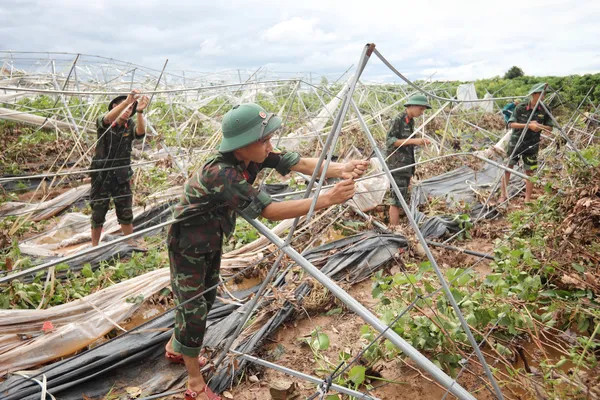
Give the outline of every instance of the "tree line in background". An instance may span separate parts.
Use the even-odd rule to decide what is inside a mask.
[[[548,76],[544,77],[530,76],[525,75],[519,67],[513,66],[506,73],[503,78],[499,77],[478,80],[474,82],[478,97],[482,97],[488,92],[494,95],[494,97],[504,97],[526,95],[533,84],[541,82],[547,82],[552,89],[559,91],[563,103],[567,103],[572,106],[577,107],[585,97],[592,86],[593,88],[589,95],[589,99],[597,106],[600,101],[600,73],[580,75],[556,76]],[[589,110],[590,106],[587,100],[582,107],[582,111]]]

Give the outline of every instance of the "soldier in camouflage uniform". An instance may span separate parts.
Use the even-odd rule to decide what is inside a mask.
[[[502,113],[507,124],[510,118],[513,114],[516,107],[520,102],[520,99],[516,99],[511,102],[507,103],[502,109]]]
[[[530,96],[529,101],[518,104],[508,122],[508,128],[513,129],[507,152],[510,158],[508,166],[512,169],[518,162],[520,158],[523,163],[523,167],[527,175],[532,176],[534,170],[537,166],[537,160],[541,131],[552,132],[552,123],[551,118],[540,105],[534,110],[535,107],[546,86],[545,82],[533,86],[528,94]],[[510,177],[510,172],[506,171],[502,179],[500,203],[504,202],[507,198],[507,191],[506,187]],[[530,201],[533,189],[533,183],[527,179],[526,184],[525,202]],[[518,143],[524,128],[531,115],[531,120],[520,144]]]
[[[131,164],[132,140],[144,138],[145,132],[145,122],[143,116],[143,110],[147,107],[149,100],[147,96],[140,97],[137,90],[133,90],[129,95],[117,97],[110,102],[107,113],[97,117],[97,134],[98,138],[91,166],[92,170],[108,169],[109,170],[90,172],[91,182],[90,203],[92,211],[91,221],[92,241],[92,246],[98,246],[106,214],[109,208],[111,196],[114,202],[117,216],[124,235],[133,233],[132,195],[130,181],[132,175]],[[131,117],[137,113],[137,124]]]
[[[281,125],[281,119],[255,104],[242,104],[233,108],[224,117],[222,123],[223,139],[218,153],[208,160],[186,183],[180,200],[174,209],[174,217],[181,220],[171,226],[168,236],[168,244],[172,287],[177,303],[188,302],[176,310],[174,335],[166,346],[166,357],[172,361],[185,363],[189,376],[186,398],[213,399],[218,398],[205,383],[199,368],[208,361],[199,356],[205,332],[207,316],[216,297],[216,288],[211,288],[218,284],[222,242],[234,231],[237,213],[249,218],[264,217],[275,221],[302,216],[308,212],[312,199],[293,200],[274,203],[267,193],[252,186],[261,170],[267,168],[273,168],[283,175],[296,171],[306,174],[313,174],[318,159],[302,158],[295,152],[283,153],[274,151],[270,141],[271,136]],[[352,161],[347,163],[331,163],[327,172],[327,177],[345,178],[330,191],[319,196],[316,205],[316,210],[347,201],[354,193],[353,178],[361,176],[369,164],[364,161]]]
[[[407,166],[415,163],[414,147],[429,144],[428,139],[411,137],[414,131],[414,118],[421,116],[425,110],[431,108],[427,101],[426,97],[422,95],[415,95],[410,97],[405,105],[406,111],[400,115],[393,121],[392,126],[387,135],[386,145],[387,155],[387,163],[390,169],[394,169]],[[415,165],[392,173],[394,179],[399,188],[402,195],[407,203],[411,202],[409,189],[410,181],[415,171]],[[391,202],[389,210],[390,222],[390,226],[394,226],[398,225],[401,212],[401,205],[399,200],[393,192],[391,194]]]

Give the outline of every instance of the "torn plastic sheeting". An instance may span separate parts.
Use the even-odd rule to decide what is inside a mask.
[[[161,393],[181,384],[186,374],[184,366],[169,366],[162,356],[164,345],[170,336],[170,332],[158,332],[163,329],[172,327],[174,316],[170,313],[141,329],[141,332],[119,337],[99,349],[93,349],[82,357],[75,357],[54,369],[49,365],[41,369],[48,379],[48,390],[54,395],[60,394],[60,398],[65,400],[80,399],[83,393],[88,396],[103,396],[112,388],[114,393],[128,385],[144,388],[143,395]],[[320,257],[335,250],[345,252],[345,256],[338,257],[339,263],[330,265],[328,275],[337,280],[345,279],[355,281],[362,276],[361,271],[374,271],[366,260],[377,261],[380,267],[391,255],[387,246],[405,246],[405,240],[399,236],[387,235],[379,239],[375,233],[369,232],[327,244],[308,252]],[[218,301],[210,313],[205,343],[216,348],[223,346],[227,338],[240,322],[241,315],[236,304],[224,304]],[[265,338],[281,326],[293,313],[295,305],[287,301],[255,332],[256,326],[252,325],[245,329],[235,347],[239,351],[249,353],[255,351]],[[0,385],[0,393],[18,381],[19,386],[6,394],[8,400],[39,398],[39,386],[14,376]],[[241,360],[233,375],[231,369],[225,366],[214,374],[209,384],[213,390],[224,391],[243,370],[247,361]],[[294,292],[294,298],[300,301],[311,291],[311,285],[304,281]],[[345,258],[355,258],[357,254],[364,254],[357,262],[345,262]],[[351,251],[351,247],[357,247],[364,252]],[[377,246],[379,250],[370,250],[368,246]]]
[[[476,171],[467,166],[464,166],[440,175],[415,183],[413,190],[416,194],[419,203],[425,202],[428,196],[444,198],[448,205],[456,205],[459,201],[464,201],[473,205],[479,203],[476,192],[482,190],[490,190],[504,171],[497,167],[488,163],[483,163],[481,169]],[[509,189],[513,189],[518,186],[523,184],[522,179],[512,174],[510,181]]]
[[[355,283],[366,278],[375,270],[384,263],[393,258],[400,248],[406,249],[408,246],[406,239],[400,235],[388,234],[378,234],[372,231],[368,231],[342,239],[333,243],[335,247],[332,247],[332,243],[316,248],[305,253],[305,258],[310,261],[317,267],[325,261],[325,265],[320,269],[326,274],[338,279],[340,273],[352,266],[352,271],[347,274],[346,279],[350,282]],[[333,248],[341,249],[333,255],[328,254]]]
[[[475,102],[470,102],[470,100],[476,100],[478,99],[474,83],[465,83],[467,84],[462,84],[458,86],[456,92],[456,96],[459,101],[467,101],[456,106],[466,110],[478,107],[478,104]]]
[[[141,229],[167,221],[167,220],[173,216],[169,209],[177,202],[174,199],[165,203],[154,206],[144,211],[135,217],[132,223],[133,224],[134,232]]]
[[[356,182],[356,192],[358,193],[353,196],[353,202],[349,203],[352,207],[357,207],[362,211],[368,211],[376,207],[383,202],[386,195],[387,190],[390,186],[390,182],[388,176],[384,174],[373,178],[367,179]],[[370,163],[373,174],[380,173],[383,169],[380,162],[377,158],[371,158]]]
[[[415,198],[413,196],[411,207],[411,213],[424,237],[429,239],[442,237],[449,233],[457,232],[460,228],[458,221],[456,216],[443,215],[430,217],[414,208],[412,204],[416,204]]]
[[[90,222],[90,217],[81,213],[68,213],[61,217],[56,227],[50,229],[36,238],[24,241],[18,244],[23,254],[39,257],[58,257],[80,251],[88,246],[91,239]],[[140,207],[134,208],[134,230],[157,224],[171,217],[171,213],[167,211],[171,203],[168,199],[147,209]],[[102,242],[111,241],[111,234],[121,230],[117,220],[115,210],[113,209],[108,212],[103,232]],[[79,244],[68,252],[61,252],[60,249]],[[150,236],[156,233],[152,231],[144,235]]]
[[[126,300],[130,297],[142,295],[145,299],[150,297],[168,285],[170,281],[169,269],[163,268],[114,285],[78,300],[41,310],[0,310],[0,376],[8,372],[29,368],[75,352],[95,341],[113,329],[116,321],[121,321],[131,316],[139,306]],[[51,332],[38,336],[45,321],[51,321],[55,329]],[[18,336],[32,337],[25,344]]]
[[[0,207],[0,215],[4,216],[17,215],[32,214],[31,219],[36,222],[50,218],[58,214],[73,204],[89,194],[90,185],[83,185],[72,189],[50,200],[39,203],[7,202]]]
[[[145,360],[149,354],[156,350],[156,346],[163,346],[172,333],[161,329],[172,324],[174,315],[170,313],[150,324],[145,333],[121,336],[107,344],[91,351],[82,356],[74,356],[53,369],[53,363],[37,370],[46,376],[48,392],[56,396],[60,393],[59,399],[70,400],[81,399],[83,395],[90,397],[105,396],[115,384],[106,382],[108,377],[116,380],[115,371],[131,371],[135,361],[142,362],[139,369],[136,364],[134,379],[146,375],[143,370]],[[40,398],[40,387],[36,384],[14,375],[0,384],[0,391],[3,395],[5,400],[36,400]],[[149,368],[156,371],[157,364],[152,363]],[[124,386],[139,386],[132,382]]]
[[[320,269],[329,277],[337,281],[345,280],[355,284],[389,261],[398,250],[407,245],[405,238],[399,235],[380,235],[374,232],[365,232],[328,243],[303,253],[308,260],[314,260],[315,266],[319,267],[317,263],[326,264]],[[258,331],[250,335],[244,331],[233,346],[237,351],[250,354],[255,351],[263,340],[278,329],[292,314],[295,309],[295,305],[286,300],[283,306],[277,308],[275,314],[259,327]],[[229,365],[221,366],[210,379],[210,387],[219,392],[226,390],[244,370],[247,360],[239,360],[232,377]],[[312,285],[305,281],[294,290],[293,296],[299,304],[304,297],[310,293]],[[217,346],[222,346],[227,339],[223,339]],[[325,262],[328,258],[331,262]],[[335,254],[330,253],[337,250]]]
[[[126,242],[120,242],[83,255],[67,262],[69,266],[69,271],[74,272],[81,270],[85,264],[90,264],[93,269],[97,268],[102,262],[112,260],[128,257],[135,251],[140,250]],[[79,231],[89,228],[89,216],[79,213],[71,213],[66,215],[59,223],[54,231],[36,240],[40,245],[58,243],[71,237]],[[148,225],[155,225],[171,217],[169,210],[169,202],[152,208],[137,216],[133,221],[134,227],[134,231],[144,228]],[[62,255],[57,256],[41,257],[36,259],[36,264],[50,262],[62,257]],[[23,282],[32,282],[40,272],[35,272],[22,278]],[[57,279],[61,279],[67,276],[68,270],[54,272]],[[106,234],[104,238],[104,242],[109,242],[119,237]],[[151,236],[157,232],[150,231],[143,236]],[[80,251],[84,247],[79,247],[76,251]]]
[[[478,188],[491,188],[495,182],[501,171],[496,167],[490,164],[485,163],[479,172],[474,170],[468,166],[464,166],[440,175],[421,181],[413,186],[413,191],[417,191],[424,196],[439,197],[444,198],[448,204],[455,204],[461,201],[472,203],[476,202],[477,198],[473,189]]]
[[[110,390],[113,394],[129,386],[135,386],[143,389],[142,395],[161,393],[183,383],[186,373],[184,366],[169,363],[164,357],[164,346],[171,336],[175,313],[170,312],[148,324],[138,332],[119,336],[103,346],[96,348],[81,356],[74,356],[53,368],[53,363],[38,370],[46,376],[48,391],[63,400],[79,400],[84,395],[90,397],[105,396]],[[4,382],[0,383],[0,391],[6,400],[17,400],[39,399],[40,386],[17,376],[12,376]],[[217,301],[210,313],[208,319],[207,337],[211,336],[216,326],[223,320],[223,316],[231,314],[238,306]],[[7,391],[13,384],[15,387]],[[151,357],[152,363],[147,359]]]
[[[43,178],[28,178],[23,175],[23,179],[0,182],[0,188],[7,192],[25,192],[35,190],[43,180]],[[18,178],[20,175],[2,175],[0,178]]]

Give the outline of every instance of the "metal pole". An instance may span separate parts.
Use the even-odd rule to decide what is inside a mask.
[[[494,260],[494,257],[484,253],[478,252],[471,250],[459,248],[454,246],[448,245],[441,243],[436,242],[429,240],[425,240],[428,244],[446,249],[455,251],[474,256],[491,260]]]
[[[158,79],[156,83],[155,88],[149,100],[148,104],[146,108],[148,110],[153,100],[155,93],[158,88],[160,82],[167,65],[168,61],[168,59],[166,59]],[[147,135],[144,135],[142,142],[142,147],[141,149],[143,153],[145,145]],[[136,176],[135,182],[136,186],[139,179],[140,175],[139,172]],[[146,123],[146,126],[148,126],[148,118],[144,115],[143,117]],[[183,173],[183,170],[178,164],[178,166]],[[133,73],[132,75],[132,79],[131,83],[133,84]],[[134,72],[135,74],[135,69]]]
[[[281,253],[273,264],[255,296],[252,300],[250,305],[236,329],[233,335],[230,336],[218,357],[214,365],[219,365],[225,357],[233,344],[233,342],[238,336],[249,317],[250,317],[263,293],[275,274],[283,257],[284,253]],[[317,164],[307,187],[311,189],[304,191],[304,198],[308,198],[310,196],[312,187],[314,184],[319,168]],[[296,217],[293,222],[286,239],[285,245],[289,245],[301,217]],[[324,147],[323,149],[320,160],[324,157],[326,151]],[[294,90],[298,94],[296,90],[298,88],[298,84]],[[315,195],[316,198],[319,195]]]
[[[79,58],[80,54],[77,54],[76,58],[74,59],[73,63],[61,90],[63,91],[67,88],[68,82],[73,71]],[[56,74],[54,60],[52,60],[52,74],[53,78],[55,81],[55,87],[58,91],[58,87],[56,83],[56,77],[55,79]],[[48,122],[49,117],[48,116],[40,126],[38,130],[43,128],[46,123],[47,122]],[[57,97],[54,104],[52,108],[56,107],[59,101],[59,97]]]
[[[65,113],[72,126],[71,133],[74,128],[76,133],[75,140],[75,146],[79,148],[82,157],[86,156],[85,150],[81,144],[80,141],[83,132],[80,132],[79,127],[72,114],[68,104],[63,94],[59,94],[57,99],[57,103],[60,100],[63,104]],[[58,89],[59,87],[55,76],[53,74],[53,82],[54,86]],[[66,85],[68,81],[65,81],[65,85]],[[76,66],[74,62],[73,67]],[[89,161],[89,156],[87,158]],[[58,129],[57,132],[58,135]]]
[[[305,220],[309,221],[314,211],[319,193],[324,182],[327,170],[333,154],[337,140],[341,131],[342,124],[348,110],[350,102],[359,78],[366,65],[370,56],[375,48],[375,44],[367,44],[363,49],[356,72],[349,85],[343,100],[340,111],[336,117],[330,133],[326,141],[325,146],[313,173],[313,177],[317,176],[322,165],[327,152],[327,159],[323,167],[318,185],[308,213]]]
[[[311,382],[317,384],[321,384],[323,380],[283,366],[246,354],[235,351],[231,351],[241,358],[247,361],[291,375]],[[363,399],[379,400],[376,398],[363,393],[349,389],[343,386],[332,384],[331,388],[341,393],[351,396]]]
[[[135,67],[132,71],[130,83],[130,89],[129,89],[130,91],[133,90],[134,77],[135,77],[136,68]]]
[[[400,201],[402,207],[414,231],[417,238],[424,250],[428,259],[436,273],[448,300],[451,304],[462,326],[465,333],[484,369],[496,393],[497,397],[501,400],[503,399],[502,393],[479,347],[477,342],[473,336],[468,324],[464,318],[460,309],[432,253],[415,220],[392,175],[378,146],[355,103],[352,99],[351,102],[360,123],[377,157],[380,161],[383,169],[390,180],[394,192]]]
[[[75,64],[77,62],[74,62],[73,67],[73,73],[75,81],[75,86],[77,91],[79,91],[80,90],[79,85],[77,72],[77,68]],[[82,114],[83,117],[84,113],[82,106],[82,102],[83,102],[82,96],[78,96],[79,100],[79,109],[81,116]]]
[[[569,128],[569,129],[566,133],[568,135],[574,126],[577,121],[579,117],[579,111],[584,102],[586,101],[589,95],[595,87],[595,85],[592,85],[592,86],[588,91],[585,96],[575,110],[571,116],[568,121],[564,126]],[[575,115],[577,115],[577,116],[574,122],[573,119],[574,117],[575,119]],[[570,124],[573,120],[573,125]]]
[[[526,180],[532,180],[532,177],[504,165],[491,160],[477,154],[473,153],[472,156],[492,165],[509,172]]]
[[[589,166],[589,164],[572,142],[569,137],[568,137],[559,123],[558,123],[553,115],[548,109],[542,101],[539,102],[542,107],[550,117],[552,121],[559,131],[563,137],[564,137],[568,144],[576,153],[586,166]]]
[[[295,250],[276,235],[267,227],[259,221],[247,218],[242,213],[241,215],[264,236],[278,247],[309,274],[322,284],[335,296],[343,302],[346,306],[357,314],[400,349],[408,356],[420,367],[426,371],[439,383],[450,391],[454,395],[460,399],[476,400],[475,398],[417,350],[397,334],[394,330],[389,328],[365,307],[341,288],[333,281]]]
[[[90,247],[86,249],[68,256],[63,257],[29,268],[25,270],[8,275],[0,278],[0,284],[31,274],[74,259],[83,255],[89,254],[118,243],[126,241],[152,231],[174,223],[184,219],[177,220],[173,219],[156,225],[140,230],[129,235],[126,235],[108,242],[106,242],[94,247]]]

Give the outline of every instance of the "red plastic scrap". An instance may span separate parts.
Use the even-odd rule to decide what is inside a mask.
[[[46,333],[50,332],[54,330],[54,327],[51,321],[46,321],[43,323],[42,330],[45,334]]]

